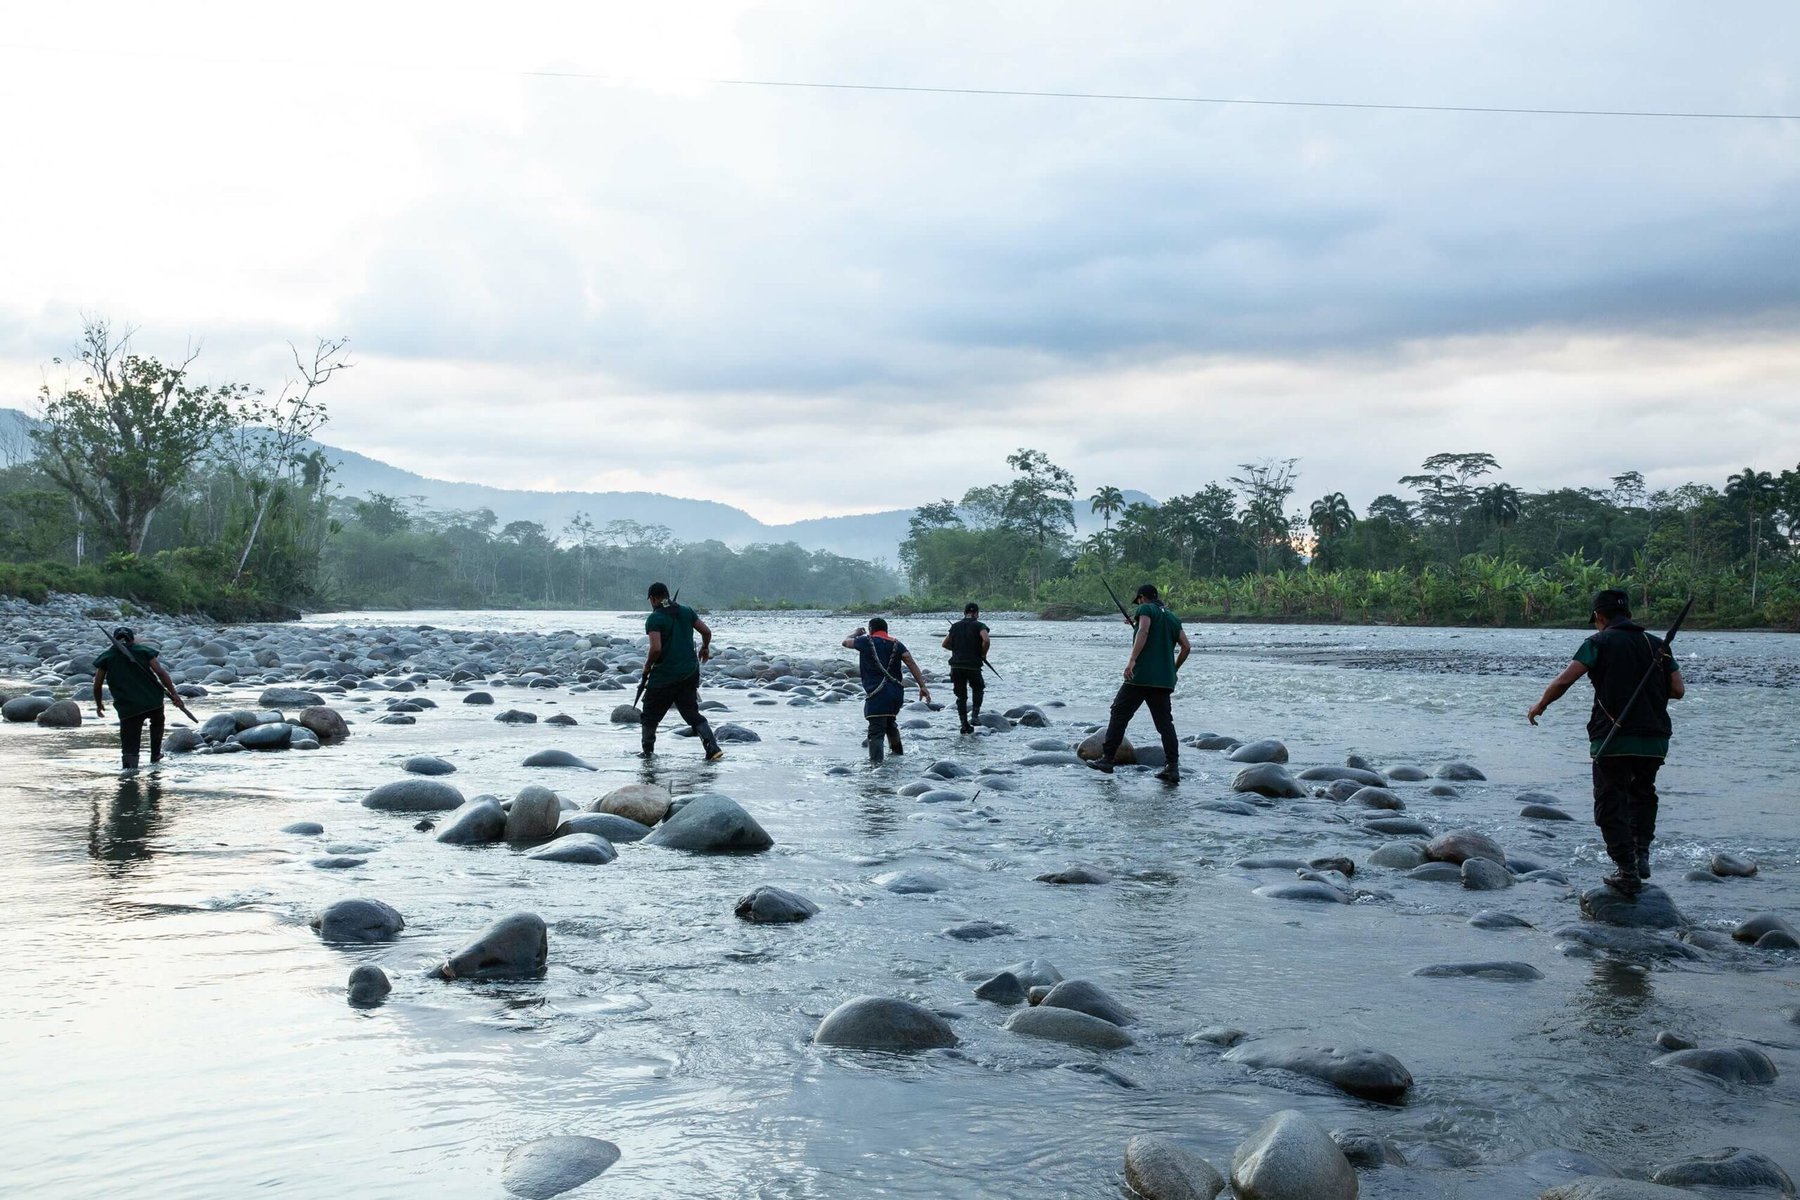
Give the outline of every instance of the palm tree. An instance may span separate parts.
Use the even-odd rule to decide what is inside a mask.
[[[1106,531],[1110,531],[1110,522],[1113,516],[1124,509],[1125,501],[1121,489],[1110,484],[1099,488],[1090,498],[1090,511],[1101,513]]]
[[[1500,558],[1505,559],[1504,531],[1516,523],[1522,514],[1521,496],[1517,489],[1506,483],[1496,483],[1476,493],[1476,507],[1483,517],[1501,531]]]
[[[1747,466],[1742,472],[1728,477],[1724,493],[1726,498],[1740,504],[1746,511],[1750,534],[1752,555],[1752,584],[1750,602],[1752,610],[1756,609],[1757,601],[1761,515],[1772,507],[1777,494],[1777,485],[1771,472],[1759,472]]]
[[[1312,503],[1310,511],[1309,523],[1317,537],[1320,556],[1326,569],[1330,569],[1329,551],[1331,542],[1354,524],[1356,517],[1347,500],[1341,492],[1333,492]]]

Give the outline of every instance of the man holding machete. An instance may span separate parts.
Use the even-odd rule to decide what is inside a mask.
[[[1657,639],[1632,620],[1627,593],[1612,588],[1595,594],[1590,619],[1597,631],[1582,643],[1568,667],[1552,681],[1527,715],[1531,725],[1584,674],[1590,677],[1595,693],[1587,728],[1592,764],[1594,819],[1617,870],[1602,882],[1627,897],[1637,895],[1651,872],[1649,849],[1654,836],[1659,800],[1654,782],[1667,754],[1672,728],[1666,704],[1685,695],[1685,684],[1669,647],[1687,613],[1686,607],[1665,638]]]
[[[174,682],[158,660],[157,648],[136,643],[133,629],[121,626],[108,634],[111,645],[96,658],[92,694],[97,716],[105,718],[104,689],[110,689],[119,718],[123,768],[129,772],[138,769],[145,722],[150,725],[151,765],[161,762],[164,727],[163,698],[168,697],[190,720],[197,720],[176,691]]]

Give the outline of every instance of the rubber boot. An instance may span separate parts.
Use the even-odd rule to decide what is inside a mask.
[[[1649,843],[1643,843],[1636,846],[1635,865],[1636,873],[1640,880],[1650,880],[1652,873],[1651,869]]]
[[[868,747],[869,759],[872,764],[880,764],[884,758],[884,739],[880,722],[872,719],[869,723],[869,732],[865,743]]]
[[[1164,767],[1154,774],[1154,778],[1165,783],[1176,784],[1180,782],[1180,776],[1177,760],[1171,759],[1166,762]]]
[[[886,727],[886,736],[889,753],[896,755],[901,755],[905,753],[898,729],[897,722],[891,717]]]
[[[1626,897],[1635,897],[1642,891],[1642,881],[1637,871],[1634,857],[1632,861],[1622,862],[1615,860],[1617,868],[1615,873],[1604,878],[1602,882],[1606,886]]]
[[[1112,774],[1116,765],[1116,760],[1111,756],[1105,756],[1094,760],[1088,760],[1086,765],[1091,769],[1107,774]]]
[[[957,700],[957,707],[960,723],[960,732],[965,735],[971,734],[974,730],[970,720],[966,702],[962,700]]]

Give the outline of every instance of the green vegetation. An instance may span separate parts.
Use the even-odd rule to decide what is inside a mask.
[[[44,423],[25,444],[0,445],[0,594],[40,599],[52,591],[116,595],[158,610],[203,612],[222,620],[273,619],[307,608],[486,607],[635,608],[649,579],[664,578],[696,604],[817,607],[869,602],[902,587],[896,575],[870,564],[789,544],[732,549],[718,542],[681,543],[664,527],[622,522],[599,525],[580,513],[560,532],[523,520],[500,527],[492,511],[435,513],[386,495],[352,499],[333,494],[332,464],[311,440],[327,419],[319,389],[348,364],[343,340],[320,341],[310,357],[295,353],[295,377],[274,396],[244,384],[197,385],[190,379],[193,355],[173,366],[131,350],[132,333],[89,321],[70,367],[81,376],[41,390]]]
[[[955,609],[971,597],[989,608],[1028,608],[1060,616],[1113,611],[1101,577],[1120,589],[1155,581],[1184,616],[1196,619],[1439,624],[1580,624],[1594,590],[1619,585],[1638,597],[1641,615],[1672,616],[1687,595],[1695,596],[1695,625],[1800,629],[1800,467],[1777,474],[1745,468],[1718,488],[1701,483],[1651,492],[1636,471],[1614,476],[1607,489],[1565,488],[1530,494],[1491,478],[1501,467],[1488,453],[1437,454],[1399,481],[1412,495],[1383,494],[1359,518],[1341,492],[1328,492],[1301,512],[1289,510],[1298,480],[1297,459],[1245,463],[1238,474],[1158,505],[1124,504],[1119,488],[1103,485],[1088,500],[1105,528],[1077,542],[1072,514],[1042,519],[1044,488],[1031,478],[1067,478],[1035,451],[1009,457],[1015,478],[916,509],[901,555],[914,580],[913,609]]]

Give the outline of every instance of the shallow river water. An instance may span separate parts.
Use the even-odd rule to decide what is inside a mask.
[[[1579,918],[1574,889],[1540,882],[1482,894],[1363,866],[1380,838],[1330,819],[1330,802],[1283,802],[1240,817],[1194,807],[1228,792],[1239,764],[1190,748],[1173,791],[1141,772],[1019,767],[1017,784],[952,813],[895,794],[939,757],[978,767],[1010,764],[1043,735],[1075,740],[1105,713],[1128,638],[1119,625],[997,618],[988,709],[1049,702],[1053,728],[961,738],[947,710],[881,769],[862,765],[856,704],[790,706],[779,692],[707,688],[763,739],[708,767],[671,717],[652,767],[635,759],[636,731],[607,722],[620,692],[499,691],[499,705],[574,715],[578,727],[500,725],[436,680],[422,691],[442,704],[411,726],[376,726],[377,700],[351,702],[352,740],[311,754],[185,756],[134,782],[117,778],[115,729],[0,728],[0,796],[10,836],[0,892],[11,958],[0,984],[0,1194],[42,1196],[498,1196],[506,1150],[544,1134],[593,1134],[621,1147],[620,1162],[572,1197],[1118,1197],[1124,1144],[1134,1133],[1166,1133],[1226,1171],[1234,1146],[1283,1108],[1391,1137],[1413,1164],[1360,1173],[1365,1197],[1527,1197],[1561,1176],[1546,1164],[1574,1149],[1637,1176],[1682,1155],[1734,1145],[1760,1150],[1800,1177],[1800,1029],[1782,1014],[1800,1002],[1800,956],[1749,950],[1679,963],[1575,955],[1552,931]],[[1409,811],[1437,828],[1474,827],[1591,885],[1602,872],[1598,837],[1586,818],[1585,683],[1533,730],[1523,715],[1582,632],[1201,626],[1174,708],[1179,731],[1284,739],[1296,770],[1361,753],[1382,766],[1467,759],[1489,776],[1449,800],[1397,783]],[[1694,924],[1724,930],[1754,912],[1799,913],[1800,638],[1687,632],[1677,644],[1689,684],[1664,782],[1656,876]],[[680,792],[724,791],[756,816],[777,844],[758,857],[694,857],[634,844],[602,868],[533,862],[505,846],[454,848],[358,801],[423,753],[449,758],[465,796],[544,783],[580,803],[647,776]],[[1029,957],[1098,983],[1137,1012],[1136,1046],[1100,1055],[1004,1032],[1006,1011],[973,999],[975,982]],[[1403,1105],[1363,1102],[1301,1077],[1240,1067],[1183,1038],[1207,1025],[1397,1055],[1417,1082]],[[809,1041],[821,1015],[857,994],[904,996],[954,1016],[959,1048],[903,1058],[822,1050]],[[424,972],[496,916],[525,908],[550,923],[549,973],[529,983],[445,984]],[[1230,865],[1254,852],[1351,856],[1358,886],[1387,894],[1348,905],[1297,904],[1251,894],[1282,874]],[[719,642],[795,656],[843,658],[841,617],[715,613]],[[1664,1028],[1712,1045],[1760,1046],[1782,1073],[1772,1085],[1727,1084],[1650,1065]],[[635,614],[333,614],[313,622],[635,633]],[[306,918],[346,895],[382,898],[406,915],[400,941],[351,949],[321,944]],[[824,910],[804,925],[752,926],[732,916],[736,898],[762,882],[798,890]],[[1411,976],[1418,965],[1498,959],[1531,962],[1545,977],[1525,984]],[[345,1004],[345,975],[360,961],[387,967],[395,994],[372,1011]],[[1757,878],[1690,884],[1680,876],[1722,850],[1757,860]],[[942,620],[896,620],[895,631],[940,676]],[[893,895],[870,881],[895,868],[932,871],[950,884],[936,895]],[[1113,873],[1102,887],[1050,887],[1032,877],[1080,861]],[[1517,795],[1552,791],[1577,821],[1521,821]],[[597,774],[518,765],[546,746],[571,750],[602,768]],[[966,944],[940,932],[975,917],[1007,923],[1014,935]],[[1482,933],[1464,922],[1484,907],[1516,913],[1533,927]],[[312,867],[323,847],[360,847],[367,865],[341,872]],[[260,684],[206,698],[200,714],[253,704]],[[324,823],[321,839],[279,832],[301,819]]]

